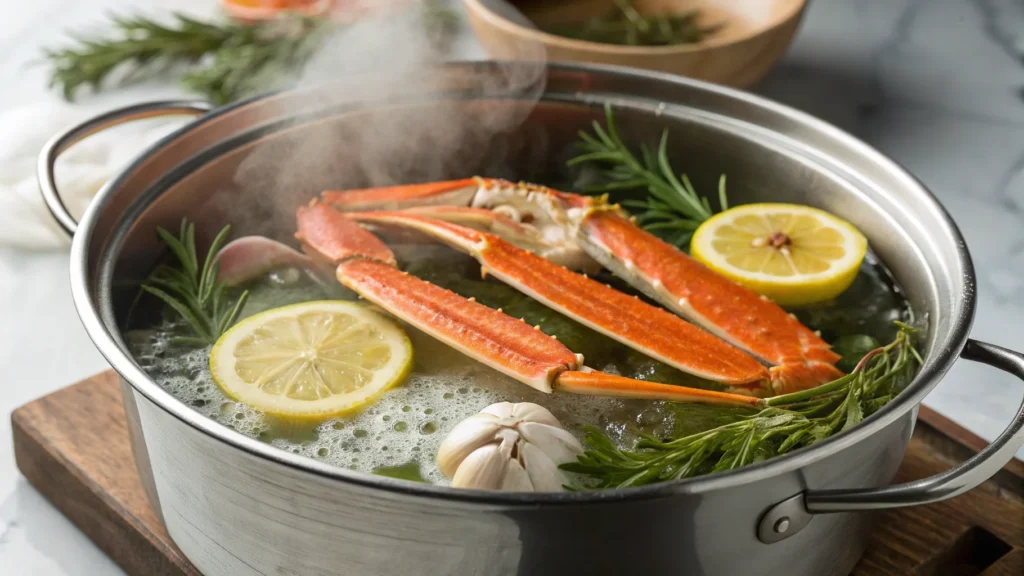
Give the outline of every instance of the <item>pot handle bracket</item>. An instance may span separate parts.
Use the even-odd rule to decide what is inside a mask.
[[[58,157],[70,147],[89,136],[111,127],[135,120],[172,115],[190,115],[201,116],[211,111],[215,107],[207,102],[175,100],[171,101],[158,101],[128,106],[110,111],[85,121],[58,134],[45,144],[38,157],[37,177],[41,193],[48,210],[69,237],[74,235],[78,222],[67,209],[57,189],[54,169]]]
[[[1009,426],[987,447],[956,467],[931,477],[907,483],[880,488],[827,490],[812,490],[801,493],[780,502],[768,510],[761,518],[757,527],[758,538],[764,543],[769,544],[786,539],[800,531],[817,514],[878,510],[928,504],[952,498],[970,490],[986,481],[1010,461],[1024,443],[1024,400]],[[966,344],[961,354],[962,358],[995,367],[1024,380],[1024,355],[993,345],[971,339]]]

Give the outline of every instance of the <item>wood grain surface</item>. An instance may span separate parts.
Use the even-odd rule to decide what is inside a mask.
[[[106,372],[25,405],[12,414],[15,455],[20,470],[32,484],[131,576],[198,575],[197,571],[173,544],[148,504],[134,465],[117,376],[112,372]],[[961,496],[935,505],[899,509],[882,514],[868,549],[853,573],[858,576],[944,575],[1022,576],[1024,566],[1024,464],[1015,460],[987,483]],[[984,441],[924,407],[898,478],[900,482],[923,478],[956,465],[984,445]]]

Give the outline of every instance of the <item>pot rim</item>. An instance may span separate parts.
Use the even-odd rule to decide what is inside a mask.
[[[956,260],[962,268],[965,289],[960,296],[960,313],[951,317],[949,333],[938,341],[944,346],[927,358],[913,382],[895,400],[854,427],[808,447],[731,471],[639,487],[552,493],[505,492],[461,489],[399,480],[340,468],[271,446],[232,430],[185,405],[151,379],[121,346],[120,337],[109,332],[97,305],[93,302],[88,260],[90,243],[98,221],[108,199],[128,175],[167,144],[195,128],[252,103],[284,93],[290,90],[269,91],[216,109],[188,123],[141,151],[137,158],[103,186],[84,213],[72,240],[70,264],[72,297],[79,317],[97,349],[126,382],[164,411],[203,434],[262,459],[326,479],[413,496],[437,498],[464,505],[484,504],[506,508],[534,506],[538,504],[572,505],[665,498],[682,493],[700,493],[747,484],[804,467],[863,440],[902,417],[917,406],[955,362],[966,343],[976,310],[975,275],[972,260],[960,231],[945,208],[919,180],[898,164],[856,137],[809,114],[752,93],[699,80],[621,66],[568,63],[547,63],[547,70],[569,73],[596,72],[612,77],[628,77],[687,86],[740,101],[792,119],[833,137],[859,154],[903,178],[926,206],[939,215],[948,235],[956,241]],[[439,65],[441,69],[485,68],[494,62],[455,62]],[[109,288],[109,282],[100,281],[98,286]]]

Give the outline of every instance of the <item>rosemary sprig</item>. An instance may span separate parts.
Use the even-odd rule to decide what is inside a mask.
[[[700,196],[685,173],[677,176],[668,159],[668,130],[663,132],[656,152],[652,152],[646,145],[641,146],[638,159],[622,140],[615,123],[611,105],[605,104],[606,129],[597,122],[593,123],[593,135],[580,131],[578,147],[582,153],[567,162],[570,167],[588,163],[595,163],[602,167],[601,174],[607,183],[586,187],[587,193],[604,193],[640,189],[645,189],[649,196],[643,200],[628,200],[621,202],[624,206],[640,210],[636,215],[637,223],[647,230],[658,233],[668,241],[680,247],[686,247],[694,231],[714,213],[707,197]],[[719,179],[718,202],[721,210],[728,209],[725,175]]]
[[[194,225],[183,219],[177,238],[161,227],[157,227],[157,234],[178,260],[178,267],[162,264],[155,269],[141,287],[143,291],[160,299],[186,321],[191,327],[194,337],[183,337],[182,341],[203,345],[213,344],[237,319],[248,298],[248,291],[244,291],[232,306],[228,304],[225,286],[216,281],[219,267],[216,258],[230,231],[230,226],[225,226],[217,235],[211,244],[204,261],[200,263],[196,250]]]
[[[632,0],[613,0],[614,5],[605,15],[589,19],[582,24],[557,24],[544,27],[545,31],[566,37],[595,42],[633,46],[660,46],[701,42],[706,36],[718,30],[717,26],[700,26],[697,22],[700,13],[695,10],[678,13],[664,13],[645,15],[639,12],[634,6]]]
[[[288,17],[252,24],[233,22],[204,22],[179,13],[172,13],[170,23],[164,24],[143,16],[111,16],[115,32],[108,38],[88,38],[74,35],[77,46],[44,52],[51,66],[50,87],[59,87],[67,100],[72,100],[80,88],[89,87],[98,91],[116,70],[128,70],[119,84],[127,84],[147,76],[167,72],[177,67],[193,67],[180,78],[185,88],[217,104],[223,104],[261,90],[277,87],[282,71],[295,71],[318,46],[326,20],[313,17]]]
[[[181,82],[185,89],[203,95],[216,104],[223,104],[266,90],[276,88],[297,77],[303,66],[323,45],[331,29],[323,19],[303,17],[284,20],[258,25],[253,29],[229,38],[213,55],[208,65],[197,69],[182,77]]]
[[[684,437],[666,440],[644,435],[633,451],[620,450],[602,433],[593,429],[588,431],[585,441],[589,448],[576,462],[563,465],[563,469],[589,477],[595,481],[591,488],[616,488],[644,485],[734,469],[813,444],[855,425],[884,406],[910,382],[921,359],[913,346],[912,337],[915,329],[898,322],[899,330],[894,341],[867,354],[853,372],[834,381],[812,389],[767,399],[766,408],[741,420]]]
[[[50,88],[59,88],[65,99],[72,101],[82,87],[99,91],[120,71],[126,71],[116,84],[123,85],[148,77],[179,69],[179,80],[185,89],[215,104],[224,104],[267,90],[281,88],[294,78],[339,26],[327,17],[312,17],[284,14],[273,20],[251,23],[231,21],[203,21],[174,11],[167,24],[142,16],[111,16],[113,31],[106,37],[72,36],[76,43],[69,47],[44,51],[45,58],[51,67]],[[439,0],[425,0],[420,7],[420,17],[433,46],[441,51],[462,24],[459,16]]]

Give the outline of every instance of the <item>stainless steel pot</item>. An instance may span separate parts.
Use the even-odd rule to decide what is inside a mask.
[[[874,510],[940,501],[973,488],[1009,461],[1024,441],[1024,407],[990,447],[949,472],[909,484],[887,487],[899,465],[914,426],[918,404],[959,357],[986,363],[1024,378],[1024,356],[967,338],[975,307],[975,281],[968,251],[952,220],[927,190],[898,166],[858,140],[805,114],[745,93],[670,76],[609,67],[552,65],[543,73],[538,103],[529,92],[504,81],[522,65],[458,64],[424,72],[413,91],[393,90],[384,97],[337,97],[362,83],[272,94],[216,110],[190,102],[156,102],[115,111],[56,136],[40,157],[40,180],[48,205],[73,239],[71,273],[74,298],[80,317],[99,350],[121,375],[136,462],[155,510],[182,551],[204,574],[635,574],[847,574],[862,553]],[[461,491],[357,474],[270,447],[198,415],[155,384],[127,354],[119,329],[132,289],[159,255],[154,226],[174,226],[185,215],[207,233],[229,220],[238,234],[256,232],[288,238],[294,207],[326,188],[383,183],[383,177],[460,177],[474,173],[547,181],[558,176],[577,129],[600,117],[603,102],[612,101],[628,139],[656,137],[665,126],[671,130],[673,153],[701,186],[726,171],[734,203],[755,197],[812,204],[844,216],[863,231],[929,325],[922,344],[926,362],[916,380],[898,399],[854,429],[787,456],[728,473],[629,490],[538,495]],[[53,163],[60,152],[86,135],[113,124],[144,116],[192,113],[200,117],[148,149],[99,193],[79,223],[64,210],[53,183]],[[422,118],[466,118],[441,138]],[[373,138],[397,126],[403,138]],[[373,160],[383,155],[395,161],[384,169]]]

